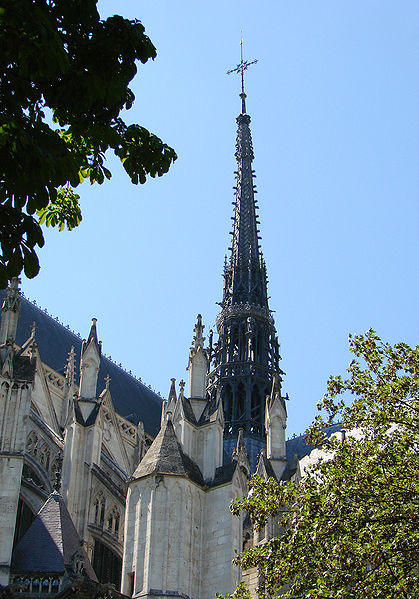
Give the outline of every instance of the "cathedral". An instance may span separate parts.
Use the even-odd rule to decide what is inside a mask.
[[[310,451],[301,437],[285,441],[287,410],[281,387],[283,373],[280,367],[279,343],[267,293],[267,268],[260,249],[254,178],[252,141],[242,74],[247,65],[242,61],[241,111],[237,119],[236,159],[237,163],[232,242],[224,267],[224,283],[215,332],[205,337],[202,315],[198,315],[189,352],[185,351],[189,383],[172,381],[167,399],[163,400],[140,380],[103,355],[95,318],[85,341],[24,297],[15,278],[1,296],[0,373],[0,586],[10,586],[15,597],[67,596],[70,589],[90,589],[93,597],[113,583],[115,595],[150,598],[212,599],[216,593],[231,593],[244,576],[250,585],[257,585],[257,572],[242,573],[232,562],[236,552],[275,534],[273,523],[260,533],[253,533],[250,521],[230,514],[230,501],[247,493],[249,477],[255,472],[265,478],[288,479],[297,473],[299,460]]]

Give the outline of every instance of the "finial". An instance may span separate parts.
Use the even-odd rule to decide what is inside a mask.
[[[37,326],[35,321],[33,321],[31,328],[31,338],[35,338],[36,330]]]
[[[92,338],[95,339],[97,342],[97,330],[96,328],[97,318],[92,318],[92,324],[88,339],[87,344]]]
[[[108,391],[109,389],[109,385],[111,380],[112,380],[108,372],[107,374],[104,378],[105,382],[105,390]]]
[[[240,47],[241,45],[241,60],[239,64],[233,69],[227,71],[227,74],[236,73],[241,73],[241,91],[240,95],[241,101],[241,114],[246,114],[246,107],[245,100],[246,98],[244,82],[244,71],[248,69],[252,64],[256,64],[258,61],[257,59],[252,61],[245,61],[243,58],[243,36],[241,36]]]

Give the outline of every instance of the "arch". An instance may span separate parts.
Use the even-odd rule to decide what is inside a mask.
[[[107,515],[106,522],[106,527],[108,532],[118,535],[120,526],[120,514],[119,510],[115,504]]]
[[[93,507],[92,512],[93,516],[93,520],[95,524],[102,527],[104,523],[105,518],[106,500],[105,496],[102,490],[99,490],[97,493],[93,502]]]
[[[100,583],[113,583],[117,589],[120,587],[122,568],[122,558],[108,546],[98,539],[94,539],[92,558],[92,566]]]
[[[53,489],[49,475],[44,466],[40,463],[39,458],[28,453],[25,453],[25,457],[22,474],[22,481],[29,484],[33,488],[39,489],[43,495],[51,493]]]

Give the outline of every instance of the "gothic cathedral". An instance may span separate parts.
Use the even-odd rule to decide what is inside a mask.
[[[288,478],[294,476],[300,458],[309,451],[301,437],[285,442],[286,406],[281,391],[282,376],[278,338],[268,301],[266,265],[260,249],[254,180],[252,140],[243,84],[240,111],[237,121],[236,159],[237,163],[232,243],[224,268],[224,286],[215,339],[212,330],[205,345],[203,318],[198,314],[188,358],[189,385],[172,381],[168,398],[163,400],[141,381],[103,355],[95,318],[85,341],[22,295],[16,279],[2,296],[0,342],[0,586],[17,584],[16,597],[63,596],[71,589],[83,589],[94,596],[111,582],[117,595],[161,599],[212,599],[216,593],[231,593],[243,576],[232,560],[245,544],[264,541],[253,536],[250,523],[230,514],[229,502],[246,494],[249,477],[255,471],[263,477]],[[257,574],[247,573],[248,583],[257,584]]]

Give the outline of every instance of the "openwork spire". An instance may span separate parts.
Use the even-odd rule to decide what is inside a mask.
[[[257,60],[249,62],[243,60],[243,38],[241,44],[241,60],[237,67],[227,73],[241,73],[241,113],[237,118],[236,158],[237,164],[235,194],[235,202],[230,260],[225,264],[224,275],[225,280],[222,307],[234,304],[241,303],[255,304],[267,309],[267,288],[266,271],[260,254],[257,209],[255,197],[254,172],[251,167],[254,156],[250,126],[251,118],[246,112],[244,82],[244,72],[250,65],[255,64]]]
[[[256,466],[258,453],[266,445],[264,421],[266,396],[270,393],[274,376],[280,389],[282,371],[279,367],[279,346],[274,322],[268,303],[266,266],[259,245],[259,234],[254,179],[252,164],[254,156],[250,126],[250,117],[246,112],[244,82],[244,71],[256,61],[248,62],[243,60],[243,45],[241,44],[241,63],[229,72],[239,72],[242,80],[241,95],[241,111],[237,118],[236,158],[237,164],[232,239],[229,258],[224,264],[224,284],[221,311],[216,320],[219,341],[213,345],[211,335],[209,351],[210,365],[207,388],[211,398],[215,400],[217,393],[221,394],[224,412],[225,429],[224,434],[224,447],[229,453],[236,445],[236,441],[245,442],[253,471]]]

